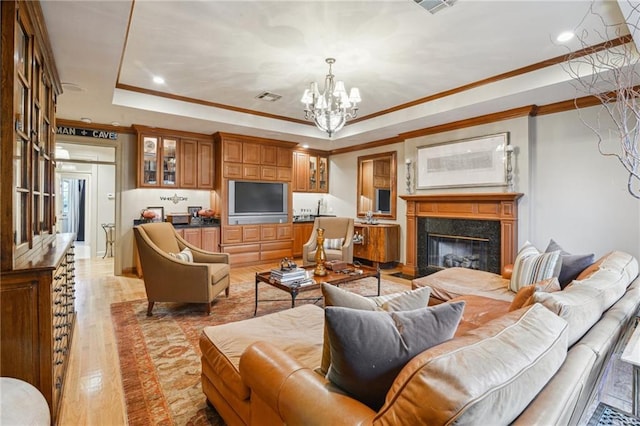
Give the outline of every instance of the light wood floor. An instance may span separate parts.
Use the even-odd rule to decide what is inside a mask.
[[[145,298],[144,284],[142,280],[132,276],[113,276],[113,258],[77,259],[76,272],[76,304],[77,316],[58,425],[127,425],[126,413],[115,337],[110,314],[111,303]],[[232,284],[254,280],[255,273],[270,268],[272,264],[232,268],[231,277]],[[409,285],[409,281],[389,275],[395,270],[384,270],[385,279]]]

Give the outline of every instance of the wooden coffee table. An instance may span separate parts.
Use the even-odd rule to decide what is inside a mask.
[[[303,267],[307,271],[307,275],[315,280],[315,283],[303,286],[291,286],[275,282],[270,279],[271,271],[256,273],[255,278],[255,299],[254,316],[257,314],[258,301],[280,301],[289,299],[259,299],[258,294],[258,287],[261,282],[289,293],[291,297],[291,308],[295,307],[295,302],[298,294],[319,288],[321,283],[325,283],[338,286],[364,278],[371,277],[377,278],[377,295],[380,296],[380,269],[362,265],[356,267],[349,263],[347,270],[352,271],[359,270],[363,273],[349,273],[327,270],[327,275],[323,276],[317,276],[313,275],[314,265]],[[299,299],[302,300],[319,300],[319,298],[313,298],[311,299]]]

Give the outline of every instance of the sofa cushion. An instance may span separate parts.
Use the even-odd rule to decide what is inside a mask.
[[[192,263],[194,261],[193,259],[193,255],[191,251],[187,246],[186,248],[185,248],[181,251],[177,253],[168,252],[170,256],[179,260]]]
[[[576,278],[582,271],[594,263],[595,257],[594,253],[590,254],[574,255],[565,251],[558,243],[551,239],[545,251],[546,253],[560,250],[562,263],[558,278],[561,288],[563,288]]]
[[[372,311],[376,310],[391,311],[401,311],[412,310],[427,307],[431,289],[427,287],[414,290],[408,290],[403,292],[373,297],[365,297],[342,289],[336,286],[330,284],[322,283],[321,287],[324,300],[325,306],[333,306]],[[325,329],[324,338],[322,360],[320,370],[325,374],[327,373],[331,362],[331,355],[328,336]]]
[[[475,295],[467,295],[454,298],[450,302],[465,302],[465,306],[461,320],[455,333],[455,337],[465,334],[471,330],[479,327],[490,321],[500,317],[509,312],[508,310],[510,303],[506,301]]]
[[[503,316],[469,332],[465,335],[448,341],[424,351],[409,361],[396,378],[387,395],[385,403],[373,423],[394,424],[401,418],[404,424],[418,424],[441,425],[447,424],[474,425],[510,425],[544,387],[562,365],[567,353],[567,323],[541,305],[532,305]]]
[[[331,365],[327,377],[330,381],[351,394],[358,400],[375,410],[382,406],[386,394],[397,374],[411,358],[428,348],[452,338],[460,320],[464,306],[463,302],[441,304],[433,307],[401,312],[376,312],[337,307],[326,307],[325,318],[331,349]]]
[[[561,288],[557,278],[554,277],[549,279],[538,282],[521,288],[516,295],[509,308],[509,312],[534,304],[533,297],[534,292],[538,291],[551,292],[560,291]]]
[[[519,251],[514,262],[513,271],[510,281],[509,288],[516,293],[520,288],[558,275],[561,267],[560,250],[549,253],[541,253],[528,240]]]
[[[232,393],[236,399],[243,400],[249,397],[249,389],[243,382],[239,373],[240,358],[245,349],[254,342],[264,340],[285,351],[306,367],[312,369],[316,368],[321,360],[322,339],[324,327],[324,313],[322,308],[311,304],[307,304],[294,308],[255,318],[213,326],[204,327],[200,340],[203,361],[203,374],[207,374],[211,382],[222,387],[219,391]],[[205,362],[208,368],[204,368]]]
[[[465,295],[477,295],[511,302],[516,293],[508,289],[509,280],[505,279],[500,275],[489,272],[458,267],[445,269],[429,275],[412,280],[412,288],[418,288],[427,286],[431,288],[431,297],[444,301],[450,300]]]

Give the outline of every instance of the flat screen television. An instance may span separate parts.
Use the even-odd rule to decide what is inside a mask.
[[[229,224],[275,223],[284,223],[288,221],[288,184],[281,182],[258,182],[250,181],[230,180],[228,194],[228,210]]]
[[[391,193],[390,189],[385,189],[377,188],[376,193],[375,203],[377,212],[386,213],[390,213],[391,208]]]

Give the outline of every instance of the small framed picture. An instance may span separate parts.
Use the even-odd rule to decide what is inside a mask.
[[[197,217],[198,211],[202,209],[202,206],[189,206],[188,208],[188,212],[191,217]]]
[[[164,220],[164,207],[147,207],[147,210],[155,212],[155,216],[152,220],[152,222],[163,222]]]

